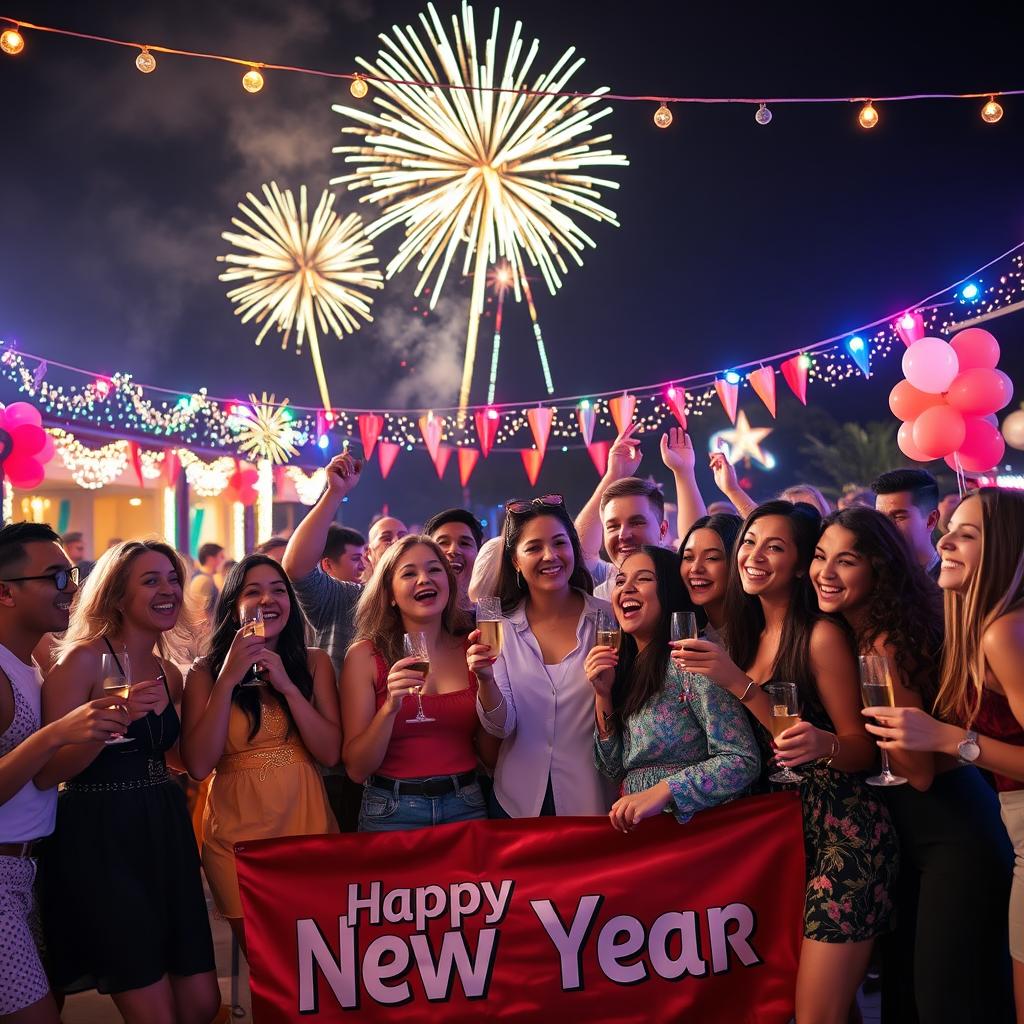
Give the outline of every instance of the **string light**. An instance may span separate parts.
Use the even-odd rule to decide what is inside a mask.
[[[163,488],[163,534],[166,541],[173,546],[177,546],[177,505],[175,488],[168,486]]]
[[[858,115],[858,121],[862,128],[869,129],[873,128],[878,124],[879,116],[870,99],[861,109]]]
[[[257,93],[264,87],[264,78],[260,71],[254,66],[249,69],[243,76],[242,81],[243,88],[250,93]]]
[[[771,122],[773,115],[765,103],[761,103],[755,115],[755,121],[762,126],[767,125]]]
[[[314,505],[321,495],[326,485],[326,471],[322,467],[315,470],[312,474],[308,475],[300,468],[296,466],[287,466],[286,471],[287,475],[293,484],[300,501],[305,505],[310,506]]]
[[[358,73],[352,80],[350,84],[350,92],[353,97],[357,99],[362,99],[368,94],[368,86],[364,76]]]
[[[144,46],[135,61],[135,65],[140,72],[144,74],[152,73],[156,69],[157,63],[155,56]]]
[[[674,118],[672,112],[663,101],[653,116],[654,124],[658,127],[662,129],[668,128],[672,123]]]
[[[25,44],[24,38],[17,27],[4,30],[0,36],[0,49],[9,55],[17,55],[23,51]]]
[[[1001,120],[1003,113],[1003,107],[996,101],[994,96],[990,96],[989,100],[983,106],[981,112],[981,117],[984,122],[990,124],[994,124]]]
[[[128,464],[128,441],[120,440],[104,445],[98,449],[88,449],[70,433],[60,428],[52,428],[49,432],[53,437],[57,453],[76,484],[85,489],[98,489],[115,480],[124,472]]]

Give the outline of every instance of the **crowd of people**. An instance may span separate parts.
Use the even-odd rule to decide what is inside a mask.
[[[246,949],[233,846],[244,840],[350,831],[409,830],[481,818],[606,814],[612,828],[629,833],[663,812],[684,825],[704,808],[787,785],[800,791],[807,871],[802,945],[794,1000],[797,1024],[841,1024],[856,1019],[856,993],[873,961],[881,970],[883,1020],[890,1022],[1024,1022],[1024,494],[995,488],[943,497],[925,470],[893,470],[836,510],[814,487],[800,485],[758,505],[743,491],[721,453],[710,460],[723,500],[704,505],[688,435],[673,428],[661,441],[661,456],[675,483],[676,522],[667,523],[662,490],[638,475],[642,440],[628,427],[612,446],[606,475],[575,518],[557,493],[507,501],[501,535],[486,541],[479,521],[464,508],[440,512],[416,534],[391,515],[376,520],[365,538],[335,521],[361,470],[348,453],[330,461],[325,492],[294,531],[228,566],[218,545],[203,545],[194,575],[174,548],[149,538],[115,543],[90,566],[46,525],[13,522],[0,528],[0,1021],[52,1024],[65,995],[93,987],[108,994],[128,1024],[207,1024],[223,1016],[202,882]],[[187,806],[183,777],[203,785],[199,810]]]

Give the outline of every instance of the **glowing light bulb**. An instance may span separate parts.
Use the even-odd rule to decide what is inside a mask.
[[[858,336],[853,336],[849,342],[849,349],[853,352],[859,352],[864,350],[865,344],[863,339]]]
[[[801,368],[805,369],[809,369],[811,365],[811,359],[807,354],[803,354],[799,356],[799,361]]]
[[[901,325],[904,329],[909,330],[913,328],[915,323],[913,316],[908,313],[903,316],[900,322]]]
[[[870,99],[861,109],[858,115],[858,121],[862,128],[869,129],[873,128],[878,124],[879,116],[877,111],[873,106]]]
[[[766,125],[770,123],[773,117],[772,113],[767,107],[765,103],[761,103],[755,115],[755,121],[760,125]]]
[[[157,63],[155,58],[146,47],[143,47],[140,53],[136,58],[135,63],[137,68],[141,73],[148,74],[153,72],[156,68]]]
[[[8,28],[0,36],[0,48],[6,53],[10,55],[17,55],[24,49],[25,41],[18,28]]]
[[[318,445],[321,449],[325,449],[330,445],[330,440],[327,435],[323,435],[318,438]]]
[[[726,382],[732,385],[739,384],[741,377],[736,371],[728,371],[725,375]]]
[[[368,92],[368,85],[366,81],[361,75],[357,75],[350,83],[350,91],[352,96],[358,99],[364,98]]]
[[[978,286],[973,283],[968,283],[961,291],[961,295],[964,300],[973,300],[978,296],[979,292]]]
[[[653,119],[656,126],[663,129],[667,128],[673,123],[673,114],[666,104],[662,103],[655,112]]]
[[[257,93],[263,88],[264,82],[263,76],[257,68],[253,67],[245,73],[242,79],[243,88],[250,93]]]
[[[1003,117],[1003,107],[996,101],[993,95],[984,106],[981,111],[981,117],[984,122],[990,124],[996,123]]]

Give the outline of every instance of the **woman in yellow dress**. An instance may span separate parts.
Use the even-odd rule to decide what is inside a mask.
[[[181,753],[191,777],[201,781],[213,772],[203,824],[202,861],[215,902],[246,950],[233,849],[236,843],[249,840],[335,832],[339,829],[331,812],[316,762],[333,767],[340,759],[341,734],[336,677],[326,652],[305,647],[303,620],[288,579],[277,562],[263,555],[249,555],[232,569],[218,603],[208,654],[194,663],[186,681],[183,703]]]

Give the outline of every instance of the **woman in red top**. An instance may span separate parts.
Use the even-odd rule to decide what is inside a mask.
[[[472,625],[468,615],[458,609],[458,588],[445,555],[431,539],[411,534],[388,547],[356,608],[355,639],[346,656],[341,685],[344,733],[343,760],[350,778],[365,784],[359,819],[360,831],[406,830],[486,816],[484,799],[478,784],[476,738],[480,727],[476,712],[476,680],[466,667],[466,640]],[[423,656],[405,656],[402,636],[419,632],[426,635],[429,669],[422,671]],[[419,709],[426,720],[417,720]]]
[[[951,517],[948,533],[938,542],[941,570],[938,583],[945,593],[945,644],[940,689],[936,704],[938,719],[917,708],[867,708],[863,714],[880,722],[867,728],[881,739],[881,747],[941,752],[990,770],[995,778],[1005,824],[1015,848],[1016,862],[1010,901],[1010,950],[1013,961],[1017,1021],[1024,1024],[1024,494],[999,488],[985,488],[965,499]]]

